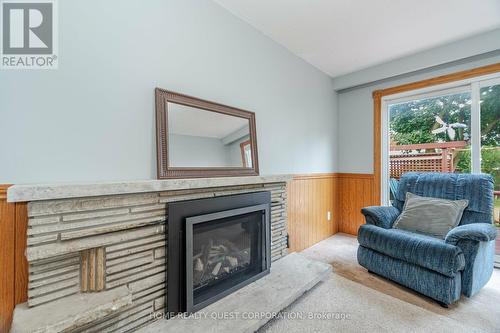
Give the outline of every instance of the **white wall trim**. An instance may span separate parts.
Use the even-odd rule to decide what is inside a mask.
[[[370,85],[374,85],[389,80],[399,79],[403,76],[413,76],[425,72],[435,71],[444,67],[450,67],[461,64],[496,56],[500,54],[500,29],[496,29],[491,31],[437,47],[411,55],[390,61],[358,71],[333,78],[333,85],[335,90],[340,92],[347,89],[356,89]]]

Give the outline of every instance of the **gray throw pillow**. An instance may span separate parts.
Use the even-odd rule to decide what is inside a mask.
[[[407,192],[406,199],[402,212],[394,223],[393,228],[431,235],[432,236],[444,239],[447,233],[459,224],[464,210],[468,205],[468,200],[450,200],[427,197],[423,197]]]

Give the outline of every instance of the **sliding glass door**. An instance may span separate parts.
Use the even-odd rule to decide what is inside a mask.
[[[495,222],[500,228],[500,77],[489,76],[421,90],[393,96],[385,96],[383,101],[382,132],[382,186],[382,195],[384,202],[389,203],[393,196],[397,181],[402,174],[409,171],[471,173],[485,172],[492,175],[495,180],[495,205],[494,216]],[[497,247],[497,255],[500,256],[500,241]]]
[[[480,117],[481,149],[480,153],[481,171],[492,175],[495,181],[494,204],[494,222],[500,229],[500,80],[480,82]],[[496,242],[495,260],[497,267],[500,267],[500,238]]]
[[[495,85],[489,85],[487,83],[480,88],[480,113],[481,141],[481,171],[492,175],[495,180],[495,190],[498,195],[500,191],[500,83]],[[497,194],[495,205],[496,210],[495,214],[497,223],[499,221],[500,209],[500,199]]]

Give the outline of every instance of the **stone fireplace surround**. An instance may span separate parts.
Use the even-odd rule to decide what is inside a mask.
[[[290,176],[271,176],[164,180],[120,183],[50,185],[31,186],[19,184],[8,189],[8,202],[28,202],[28,234],[26,254],[29,266],[28,302],[16,307],[11,332],[124,332],[134,330],[151,323],[151,314],[165,311],[165,296],[167,282],[165,278],[166,260],[165,248],[168,231],[165,226],[165,221],[168,216],[167,203],[178,201],[260,191],[271,191],[271,256],[272,262],[286,255],[287,222],[286,209],[287,202],[286,189]]]

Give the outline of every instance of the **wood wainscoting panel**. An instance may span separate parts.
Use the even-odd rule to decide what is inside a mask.
[[[15,263],[14,259],[15,239],[15,205],[6,203],[6,192],[9,185],[0,185],[0,332],[8,332],[12,318],[12,313],[14,308],[15,290]]]
[[[22,202],[20,203],[15,203],[15,208],[16,212],[15,219],[15,248],[14,252],[15,270],[15,295],[14,302],[16,305],[28,301],[28,262],[25,254],[27,246],[27,234],[28,220],[27,203]]]
[[[27,205],[24,203],[6,203],[6,196],[7,188],[11,185],[0,185],[0,333],[9,331],[12,318],[13,310],[16,304],[22,303],[27,300],[27,291],[28,269],[25,255],[27,232]]]
[[[322,174],[296,175],[289,184],[288,189],[288,220],[289,252],[300,251],[336,233],[338,229],[336,221],[337,210],[336,205],[337,202],[336,197],[337,192],[336,185],[336,173]],[[326,217],[330,211],[330,220]]]
[[[338,228],[339,232],[356,235],[360,225],[364,224],[365,222],[364,218],[360,211],[363,207],[377,205],[377,199],[374,195],[374,174],[369,174],[337,173],[338,203]]]

